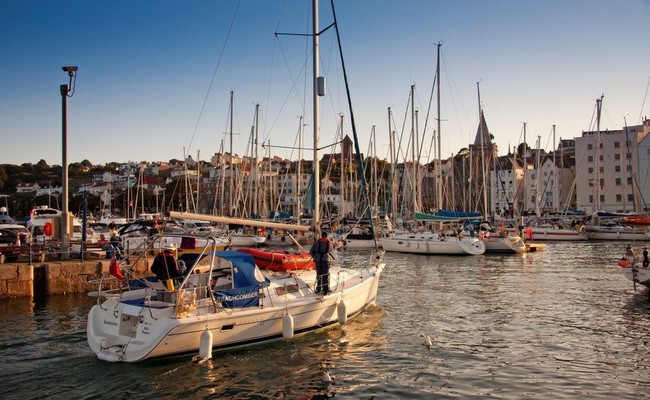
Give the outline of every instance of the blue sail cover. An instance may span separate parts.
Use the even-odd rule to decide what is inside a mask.
[[[271,282],[262,276],[259,272],[255,264],[254,258],[248,254],[235,251],[221,251],[215,253],[216,256],[227,260],[231,262],[233,267],[234,287],[233,289],[214,291],[215,299],[221,303],[225,308],[242,307],[255,307],[259,306],[259,288],[262,283],[267,284]]]

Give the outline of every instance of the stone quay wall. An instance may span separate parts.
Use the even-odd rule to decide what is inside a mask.
[[[87,282],[99,279],[109,271],[110,259],[79,262],[79,260],[61,261],[48,261],[35,264],[15,263],[0,264],[0,298],[17,297],[31,297],[37,295],[47,295],[86,292],[96,290],[98,286]],[[150,259],[142,259],[131,266],[133,273],[137,276],[147,276],[152,275],[149,271]]]

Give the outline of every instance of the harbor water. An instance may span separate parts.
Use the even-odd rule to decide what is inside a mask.
[[[372,399],[491,398],[510,399],[533,398],[575,399],[636,398],[650,396],[650,302],[647,288],[633,286],[615,265],[623,250],[623,243],[584,242],[576,243],[551,243],[541,252],[513,255],[489,255],[464,257],[411,255],[388,252],[384,258],[387,264],[380,283],[377,305],[346,324],[293,339],[217,354],[210,361],[189,357],[154,360],[135,364],[109,363],[97,359],[86,344],[85,317],[95,300],[82,295],[53,296],[37,299],[9,299],[0,301],[0,391],[3,399],[160,399],[164,398],[291,399]],[[338,258],[356,256],[348,252]]]

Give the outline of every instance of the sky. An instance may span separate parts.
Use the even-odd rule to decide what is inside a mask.
[[[310,0],[195,0],[189,1],[149,0],[0,0],[0,83],[0,164],[36,163],[43,158],[49,165],[62,165],[62,104],[59,86],[69,82],[62,66],[78,66],[73,95],[68,98],[68,162],[88,160],[94,163],[183,159],[186,154],[207,161],[224,146],[225,153],[230,151],[229,100],[233,90],[233,154],[250,154],[250,136],[256,124],[260,154],[298,159],[297,149],[301,114],[305,117],[303,148],[313,148],[310,37]],[[650,0],[407,0],[337,0],[335,6],[361,152],[389,159],[388,107],[392,112],[392,128],[405,149],[411,129],[409,96],[413,84],[424,160],[434,159],[430,141],[437,126],[436,102],[429,103],[435,75],[437,43],[441,43],[441,154],[446,158],[473,142],[478,124],[479,106],[477,83],[487,123],[502,156],[523,140],[523,126],[526,122],[526,142],[534,148],[539,135],[542,149],[553,149],[552,126],[556,125],[556,140],[581,136],[581,132],[594,129],[595,100],[604,94],[601,129],[620,129],[650,116],[650,55],[648,51]],[[333,28],[320,34],[320,70],[327,80],[327,96],[321,99],[320,147],[334,143],[341,114],[344,120],[343,133],[353,137],[340,60]],[[330,1],[320,0],[320,29],[333,23]],[[374,125],[376,141],[374,148],[369,143]],[[259,104],[259,123],[255,124],[255,105]]]

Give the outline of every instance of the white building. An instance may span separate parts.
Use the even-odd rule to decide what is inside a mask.
[[[583,132],[581,137],[575,139],[576,153],[576,182],[577,208],[592,212],[598,210],[614,212],[622,212],[643,211],[641,195],[646,190],[639,185],[640,171],[640,164],[642,160],[646,169],[642,174],[647,175],[648,155],[640,143],[648,143],[646,139],[650,130],[650,123],[647,119],[643,125],[633,126],[621,130],[594,132]]]

